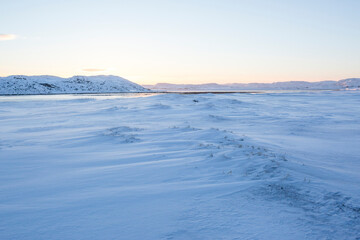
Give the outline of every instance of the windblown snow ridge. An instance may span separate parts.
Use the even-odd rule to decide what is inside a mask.
[[[0,94],[6,95],[27,94],[49,94],[72,93],[103,93],[136,92],[149,92],[150,90],[123,78],[109,75],[109,76],[102,75],[96,76],[75,76],[68,78],[63,78],[52,76],[35,76],[13,75],[14,76],[0,77]]]
[[[176,90],[180,91],[193,90],[222,90],[226,91],[245,90],[339,90],[356,89],[360,89],[360,78],[350,78],[337,81],[324,81],[316,82],[294,81],[283,82],[265,83],[243,83],[221,84],[212,83],[202,84],[181,84],[159,83],[155,85],[145,85],[145,87],[156,90]]]

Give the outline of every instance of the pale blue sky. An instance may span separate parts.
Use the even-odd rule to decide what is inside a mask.
[[[149,84],[159,82],[186,83],[195,83],[216,82],[220,83],[239,82],[265,82],[299,80],[311,81],[328,80],[336,80],[349,77],[360,77],[360,1],[356,0],[222,0],[213,1],[209,0],[156,1],[74,0],[53,1],[47,0],[0,0],[0,35],[0,72],[0,76],[19,74],[33,75],[44,74],[62,76],[109,74],[118,75],[141,84]],[[15,38],[7,34],[15,34]]]

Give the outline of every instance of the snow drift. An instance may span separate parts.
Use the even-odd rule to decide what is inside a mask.
[[[63,78],[52,76],[33,76],[13,75],[15,76],[0,77],[0,94],[6,95],[21,94],[49,94],[72,93],[104,93],[127,92],[149,92],[149,90],[137,84],[123,78],[115,76],[106,76],[102,75],[98,76],[75,76],[68,78]]]

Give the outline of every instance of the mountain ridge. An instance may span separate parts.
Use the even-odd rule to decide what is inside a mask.
[[[22,75],[12,75],[7,77],[0,77],[0,94],[4,95],[35,94],[50,94],[73,93],[110,93],[133,92],[150,92],[150,90],[143,87],[124,78],[116,76],[110,75],[84,76],[75,76],[67,78],[63,78],[55,76],[47,75],[30,76]]]
[[[153,90],[214,90],[279,90],[331,90],[354,89],[360,89],[360,78],[349,78],[341,80],[333,81],[331,80],[314,82],[298,81],[277,82],[269,83],[239,83],[219,84],[215,83],[195,84],[180,84],[162,83],[158,83],[154,85],[143,85],[143,86]]]
[[[314,82],[298,81],[277,82],[269,83],[236,83],[220,84],[216,83],[194,84],[182,84],[160,83],[153,85],[140,85],[118,76],[110,75],[83,76],[77,75],[67,78],[63,78],[50,75],[38,75],[34,76],[20,75],[13,75],[6,77],[0,77],[0,95],[41,94],[91,93],[113,93],[136,92],[151,92],[151,90],[170,91],[188,91],[221,90],[225,91],[248,90],[342,90],[351,89],[360,90],[360,78],[349,78],[336,81],[331,80]]]

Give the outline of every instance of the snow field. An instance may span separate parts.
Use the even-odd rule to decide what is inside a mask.
[[[359,175],[360,110],[356,107],[360,100],[358,92],[322,92],[314,93],[195,95],[168,94],[139,98],[98,99],[94,97],[68,100],[45,100],[17,101],[0,101],[0,183],[0,239],[357,239],[360,232]]]

